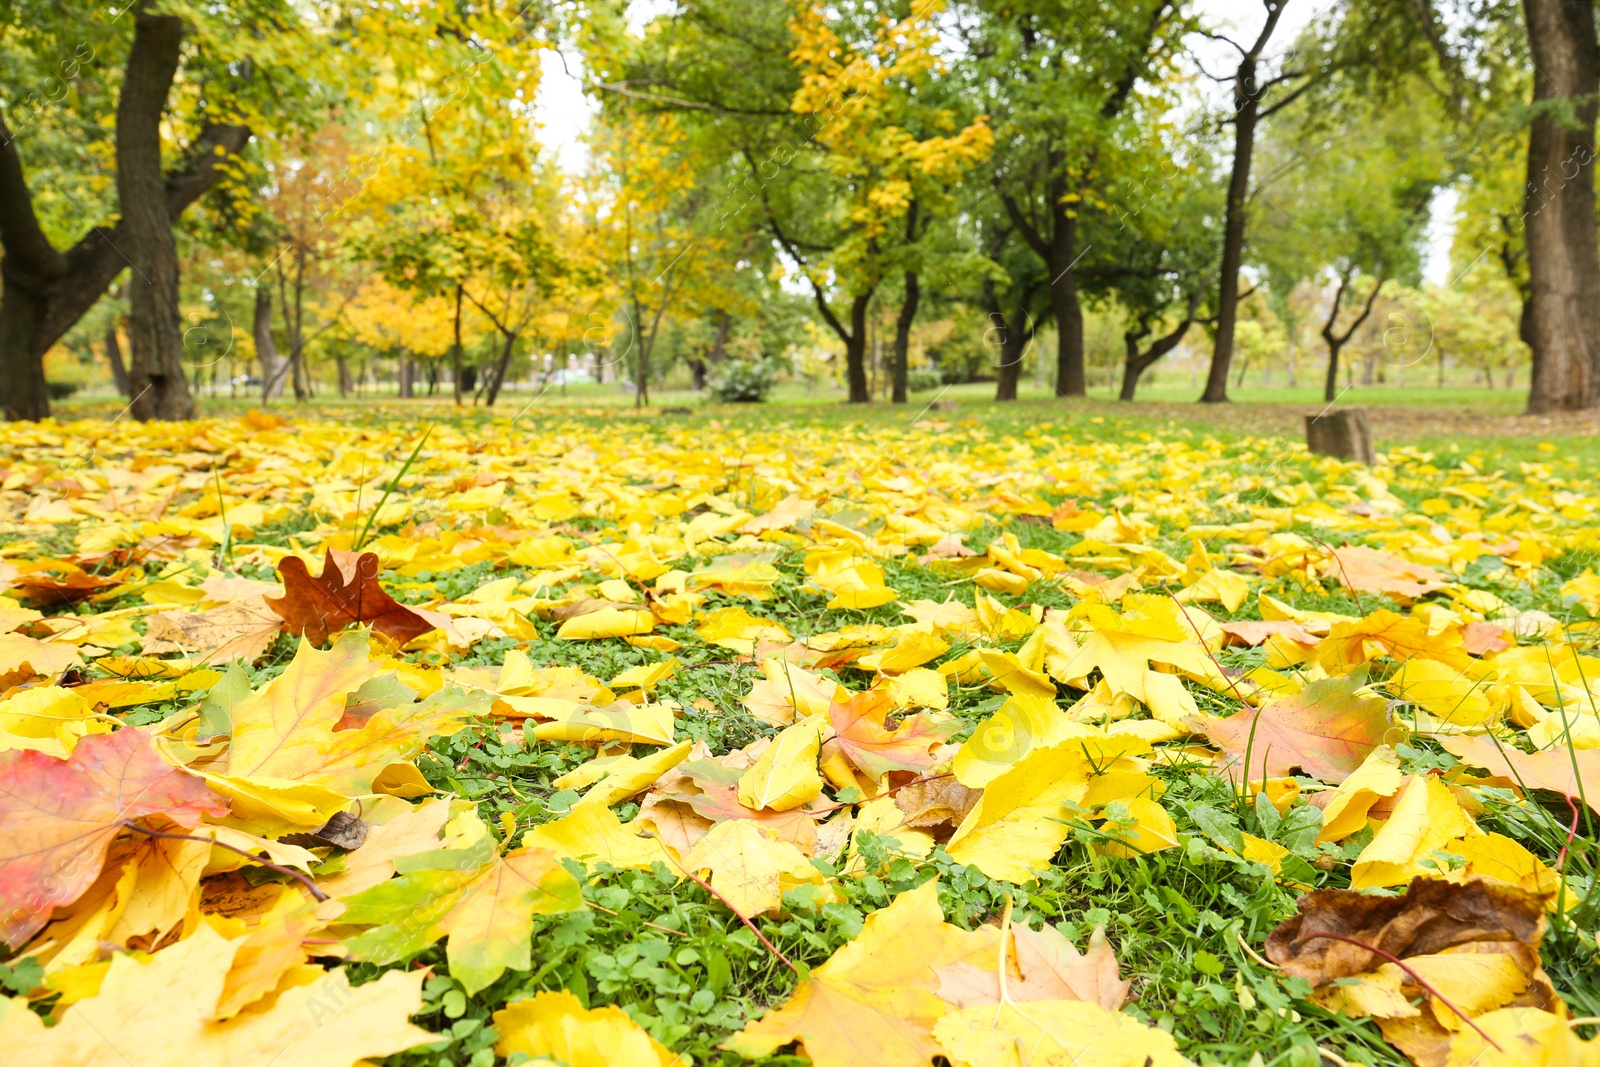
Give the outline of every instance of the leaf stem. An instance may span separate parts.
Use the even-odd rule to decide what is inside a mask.
[[[1429,994],[1446,1006],[1497,1050],[1503,1054],[1506,1050],[1466,1013],[1436,989],[1400,958],[1384,950],[1352,937],[1329,932],[1315,932],[1296,939],[1295,945],[1319,938],[1337,940],[1366,950],[1398,966]]]
[[[784,964],[798,977],[800,973],[796,965],[776,947],[759,929],[752,920],[739,911],[723,894],[684,866],[663,844],[663,852],[678,870],[722,903],[756,936],[769,952]]]
[[[290,868],[278,864],[251,853],[244,849],[215,839],[195,835],[158,831],[141,826],[130,820],[124,820],[122,825],[129,829],[152,837],[168,839],[185,840],[208,844],[231,851],[276,872],[297,880],[310,892],[314,899],[320,902],[329,899],[328,895],[319,889],[309,877]]]

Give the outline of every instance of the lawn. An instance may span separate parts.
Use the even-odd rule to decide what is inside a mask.
[[[891,405],[713,406],[666,394],[638,413],[613,392],[506,396],[497,410],[379,399],[257,411],[220,399],[193,425],[133,424],[103,397],[67,406],[86,421],[8,425],[3,432],[0,762],[0,877],[14,1046],[62,1062],[88,1019],[134,1019],[160,975],[187,975],[206,1014],[195,1041],[271,1032],[311,1061],[488,1066],[546,1052],[572,1063],[803,1064],[1025,1063],[1464,1063],[1509,1042],[1521,1062],[1559,1062],[1597,1018],[1594,796],[1600,790],[1594,448],[1581,419],[1530,429],[1498,393],[1430,410],[1425,392],[1370,391],[1381,456],[1373,469],[1307,454],[1293,428],[1316,399],[1304,390],[1202,411],[1164,393],[1137,405],[1030,397],[1002,407],[966,385]],[[1485,893],[1539,927],[1491,938],[1439,920],[1432,950],[1383,933],[1406,970],[1361,946],[1379,938],[1352,919],[1356,951],[1312,967],[1267,938],[1306,901],[1353,887],[1397,906],[1413,877],[1443,894]],[[179,800],[106,818],[92,843],[19,814],[95,779],[115,744]],[[364,841],[334,834],[334,813],[356,816]]]

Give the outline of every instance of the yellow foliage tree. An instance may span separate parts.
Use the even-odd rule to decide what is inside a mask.
[[[942,100],[945,65],[935,52],[942,0],[915,0],[906,19],[877,18],[871,39],[851,42],[843,36],[844,18],[836,8],[813,4],[802,7],[790,24],[796,41],[791,56],[803,79],[790,107],[811,120],[814,144],[823,151],[821,167],[836,179],[838,238],[826,255],[808,263],[804,249],[775,225],[776,235],[810,282],[822,317],[845,344],[851,402],[869,401],[865,369],[866,315],[873,294],[891,272],[903,271],[904,297],[896,328],[894,401],[904,403],[907,348],[920,297],[920,272],[926,255],[917,244],[937,219],[952,211],[954,190],[969,169],[987,159],[995,141],[986,116],[979,115],[962,125],[957,109]],[[830,305],[826,290],[836,286],[850,297],[850,326],[846,326]]]

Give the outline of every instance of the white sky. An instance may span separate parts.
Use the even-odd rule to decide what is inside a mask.
[[[578,173],[588,160],[582,137],[597,108],[582,92],[582,59],[574,50],[561,55],[548,51],[542,53],[542,81],[534,113],[542,129],[541,141],[555,152],[562,167],[570,173]],[[1426,279],[1439,284],[1449,281],[1449,253],[1455,226],[1455,214],[1458,197],[1454,190],[1444,190],[1432,203],[1423,268]],[[1264,17],[1262,0],[1195,0],[1196,9],[1218,30],[1247,44],[1258,31]],[[1277,51],[1287,47],[1310,21],[1326,14],[1334,0],[1288,0],[1274,37]],[[1210,72],[1221,75],[1231,68],[1236,54],[1227,44],[1196,38],[1193,46],[1196,59]],[[629,20],[637,31],[653,14],[670,8],[670,0],[632,0]],[[1215,103],[1228,107],[1228,88],[1200,79],[1208,96],[1215,96]]]

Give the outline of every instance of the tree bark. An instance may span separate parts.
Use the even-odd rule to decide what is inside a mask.
[[[108,323],[106,330],[105,344],[107,356],[115,387],[120,396],[130,396],[128,372],[123,360],[119,338],[117,321],[114,316]]]
[[[726,359],[726,349],[731,327],[731,315],[726,311],[719,310],[716,315],[716,329],[708,357],[710,364],[715,365],[721,364]]]
[[[1082,311],[1077,291],[1075,267],[1077,257],[1077,218],[1067,216],[1064,207],[1057,206],[1061,216],[1055,224],[1051,240],[1050,269],[1052,278],[1050,289],[1052,312],[1056,322],[1058,343],[1055,395],[1059,397],[1082,397],[1086,395],[1086,376],[1084,362],[1084,332]]]
[[[1329,316],[1322,328],[1321,333],[1329,349],[1329,361],[1325,380],[1324,401],[1331,404],[1337,399],[1337,375],[1341,348],[1370,316],[1385,279],[1377,278],[1361,312],[1341,335],[1334,329],[1342,304],[1342,298],[1348,287],[1353,272],[1347,269],[1340,277]]]
[[[871,298],[870,293],[856,295],[853,299],[851,309],[851,330],[844,338],[846,345],[846,370],[849,393],[848,403],[868,403],[871,399],[866,370],[867,314]]]
[[[1213,356],[1201,402],[1227,402],[1227,382],[1233,356],[1240,274],[1245,237],[1247,200],[1259,99],[1254,91],[1255,74],[1254,62],[1240,64],[1236,86],[1235,147],[1227,196],[1220,272],[1217,325]],[[1237,86],[1251,86],[1249,94],[1241,94]]]
[[[462,286],[458,284],[455,290],[455,302],[453,328],[454,336],[452,349],[453,369],[452,378],[455,404],[460,405],[462,400],[462,357],[461,324]]]
[[[917,313],[920,300],[920,287],[917,272],[908,270],[905,274],[905,295],[897,318],[893,352],[892,381],[892,403],[905,404],[908,398],[908,360],[911,329]]]
[[[1028,286],[1018,293],[1014,312],[1008,319],[992,281],[985,280],[983,307],[988,315],[990,326],[986,333],[998,333],[1000,356],[997,368],[996,401],[1013,401],[1017,399],[1019,381],[1025,352],[1034,335],[1034,324],[1027,312],[1037,286]]]
[[[1173,330],[1159,338],[1143,353],[1139,353],[1139,344],[1149,332],[1148,326],[1141,325],[1141,330],[1125,332],[1124,337],[1126,357],[1119,399],[1126,402],[1134,400],[1139,379],[1148,368],[1169,352],[1178,346],[1194,322],[1198,305],[1198,290],[1189,300],[1185,317]]]
[[[131,366],[130,370],[131,412],[136,419],[182,420],[195,417],[195,407],[183,369],[183,334],[179,313],[179,272],[175,237],[167,208],[161,160],[161,122],[168,92],[178,69],[184,25],[180,16],[146,14],[142,3],[135,20],[134,41],[118,103],[116,123],[117,183],[121,216],[127,228],[127,250],[132,271],[129,281]]]
[[[1279,22],[1286,0],[1266,0],[1267,19],[1249,50],[1242,50],[1233,85],[1235,142],[1225,210],[1224,237],[1219,280],[1217,325],[1213,356],[1201,402],[1211,403],[1226,402],[1228,378],[1232,360],[1239,293],[1239,278],[1245,242],[1250,175],[1256,129],[1261,115],[1260,102],[1266,87],[1260,81],[1258,63]],[[1287,101],[1280,100],[1273,111]]]
[[[257,285],[252,327],[253,341],[262,370],[262,402],[266,403],[281,396],[289,368],[288,361],[279,356],[271,328],[271,291],[267,285]]]
[[[113,226],[95,226],[65,253],[53,248],[40,227],[12,135],[0,119],[0,245],[5,249],[0,264],[0,402],[8,419],[48,418],[49,406],[41,360],[51,347],[94,305],[129,264],[124,251],[130,243],[128,220],[124,217]],[[186,167],[165,177],[164,200],[169,223],[173,221],[221,177],[220,163],[243,149],[250,137],[248,126],[207,124],[191,146]]]
[[[414,397],[413,381],[414,377],[414,363],[408,356],[402,355],[399,360],[397,371],[397,398],[409,399]]]
[[[506,377],[512,357],[517,334],[513,333],[505,333],[502,353],[488,376],[485,404],[489,408],[495,404]]]
[[[1525,205],[1525,224],[1529,285],[1521,327],[1522,339],[1533,351],[1528,413],[1589,408],[1600,402],[1600,247],[1597,243],[1594,165],[1597,94],[1600,90],[1600,47],[1597,43],[1594,4],[1579,0],[1523,0],[1534,73],[1533,104],[1546,106],[1537,110],[1530,130]]]
[[[338,380],[338,386],[341,397],[349,397],[354,390],[354,385],[346,356],[341,353],[335,356]]]

